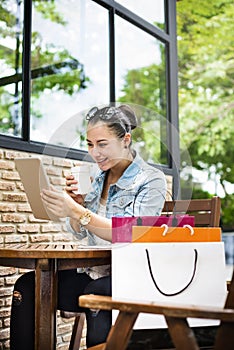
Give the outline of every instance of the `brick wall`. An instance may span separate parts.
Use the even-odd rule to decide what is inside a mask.
[[[9,243],[28,242],[32,243],[43,242],[62,242],[74,240],[73,236],[67,232],[64,221],[60,223],[35,219],[33,215],[17,171],[15,167],[14,159],[17,157],[23,157],[36,156],[41,158],[45,167],[51,183],[58,188],[62,188],[65,184],[65,177],[69,170],[74,165],[72,160],[29,154],[29,153],[0,149],[0,243]],[[13,286],[15,282],[21,274],[26,272],[26,270],[16,268],[0,267],[0,350],[10,349],[9,338],[10,310]],[[57,349],[64,350],[68,348],[73,323],[73,319],[61,319],[58,311],[57,345]],[[84,338],[82,348],[84,349]]]

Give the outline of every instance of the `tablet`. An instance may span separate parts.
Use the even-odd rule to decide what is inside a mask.
[[[19,174],[26,194],[33,213],[34,217],[38,219],[58,221],[58,217],[54,216],[44,205],[40,194],[43,189],[49,189],[50,184],[49,179],[44,168],[40,158],[35,158],[31,157],[29,158],[16,158],[15,160],[16,168]]]

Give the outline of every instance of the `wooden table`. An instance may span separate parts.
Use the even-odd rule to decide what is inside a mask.
[[[110,248],[98,248],[82,247],[76,244],[64,244],[10,244],[0,245],[0,266],[16,267],[30,269],[35,269],[35,349],[40,350],[56,350],[56,321],[57,299],[57,271],[60,270],[109,264],[111,260],[111,253]]]

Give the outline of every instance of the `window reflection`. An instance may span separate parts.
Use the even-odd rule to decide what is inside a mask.
[[[165,15],[164,0],[144,0],[146,1],[138,0],[118,0],[117,2],[127,8],[134,13],[146,20],[152,24],[156,25],[163,30],[165,30]]]
[[[100,104],[108,101],[109,95],[108,32],[108,11],[91,1],[75,0],[60,0],[55,2],[55,7],[50,10],[50,16],[44,16],[44,12],[39,12],[35,3],[34,5],[32,51],[32,79],[32,90],[31,111],[32,117],[31,128],[31,139],[46,142],[54,142],[64,146],[69,146],[70,141],[65,134],[63,139],[55,140],[56,130],[71,117],[74,123],[73,115],[77,115],[76,125],[71,125],[72,129],[77,130],[77,138],[82,127],[83,120],[79,112],[95,104]],[[81,141],[79,149],[83,147]],[[43,6],[48,6],[48,3]]]
[[[138,147],[146,160],[156,163],[167,164],[166,140],[167,136],[166,117],[166,82],[165,45],[157,39],[122,18],[115,16],[115,32],[109,32],[109,13],[107,8],[92,0],[57,0],[53,1],[33,1],[31,60],[31,100],[30,140],[71,147],[71,143],[77,149],[87,149],[83,139],[84,127],[84,113],[93,105],[99,106],[109,102],[110,95],[114,95],[114,84],[116,100],[140,106],[142,110],[138,112],[141,125],[141,133],[135,136]],[[6,0],[0,2],[0,10],[3,14],[0,27],[0,51],[1,55],[0,76],[0,133],[21,137],[22,120],[22,34],[24,0]],[[119,0],[120,4],[150,22],[164,29],[164,0],[148,0],[142,4],[140,0]],[[109,47],[110,33],[115,33],[114,42],[115,46],[114,51]],[[116,67],[111,66],[112,77],[109,76],[109,59]],[[115,74],[115,81],[111,80]]]
[[[21,136],[21,117],[22,95],[22,31],[23,5],[20,0],[8,0],[0,2],[0,11],[2,15],[0,23],[0,82],[0,133],[2,133],[13,136]]]
[[[166,124],[166,80],[165,45],[161,42],[119,17],[116,17],[116,80],[116,96],[118,101],[129,103],[136,105],[137,113],[141,129],[135,137],[138,142],[138,147],[141,154],[147,161],[155,163],[167,164]]]

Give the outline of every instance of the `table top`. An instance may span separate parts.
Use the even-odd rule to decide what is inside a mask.
[[[41,243],[37,244],[33,243],[20,243],[16,244],[0,244],[0,258],[30,258],[40,258],[44,259],[57,258],[63,259],[76,258],[105,258],[110,257],[110,247],[106,246],[100,247],[102,246],[82,246],[76,243]]]

